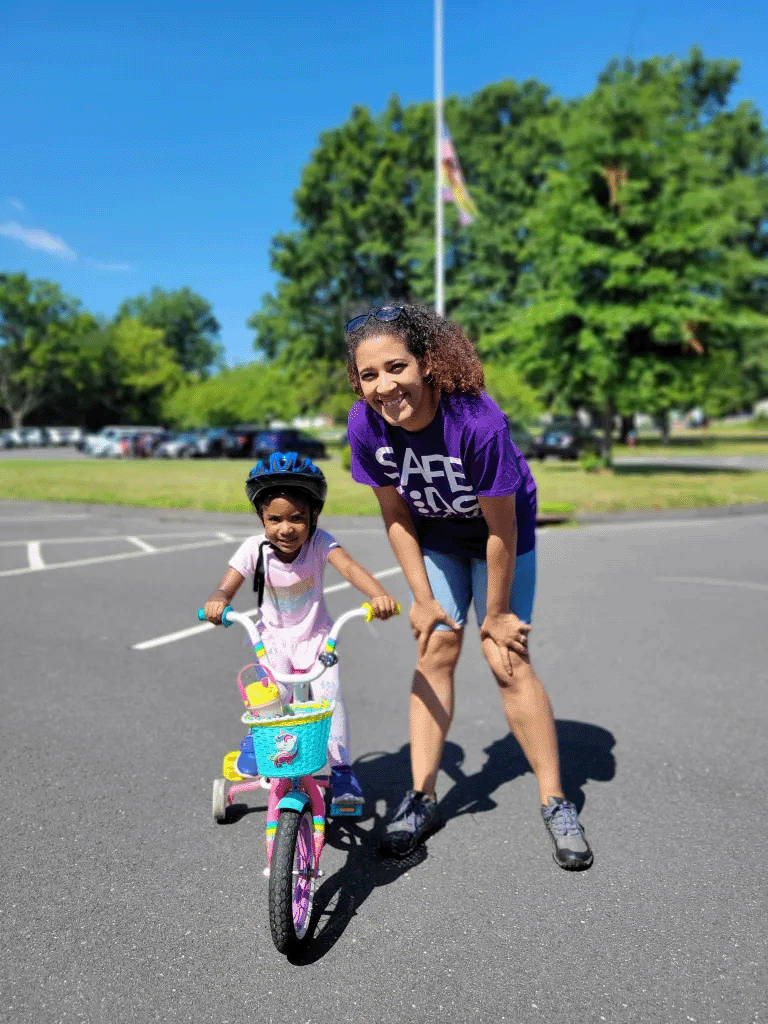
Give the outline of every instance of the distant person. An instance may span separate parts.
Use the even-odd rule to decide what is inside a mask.
[[[436,779],[454,708],[454,677],[470,603],[474,603],[484,654],[498,685],[507,721],[537,777],[543,819],[553,841],[555,861],[566,870],[588,868],[593,859],[574,805],[562,792],[554,719],[546,691],[529,663],[528,643],[535,591],[536,485],[524,458],[512,442],[506,417],[483,390],[484,372],[471,342],[457,326],[425,307],[397,305],[372,310],[346,324],[349,379],[360,400],[350,411],[348,425],[353,479],[374,489],[392,547],[414,597],[409,619],[419,648],[410,701],[412,785],[387,825],[381,847],[384,856],[404,857],[443,823],[436,795]]]
[[[246,578],[252,577],[263,620],[261,633],[270,663],[279,674],[306,673],[314,667],[333,624],[324,603],[323,582],[326,563],[330,563],[341,575],[366,596],[377,618],[386,619],[397,612],[397,602],[368,571],[348,554],[330,534],[316,527],[328,491],[324,473],[309,460],[293,453],[276,453],[252,468],[244,488],[264,527],[263,533],[247,538],[231,558],[228,570],[205,604],[206,619],[220,625],[223,614]],[[340,687],[338,665],[332,665],[310,685],[314,700],[335,700],[328,747],[333,801],[362,805],[363,792],[351,766],[349,722]],[[245,778],[259,774],[251,733],[244,740],[234,769]],[[278,683],[284,705],[292,700],[292,688]]]

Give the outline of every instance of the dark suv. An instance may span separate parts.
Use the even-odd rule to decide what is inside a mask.
[[[262,426],[239,425],[228,429],[221,442],[222,452],[224,456],[232,458],[237,457],[251,458],[253,450],[253,444],[255,437],[259,435],[266,429]]]
[[[572,419],[554,420],[535,440],[535,456],[542,459],[549,455],[556,456],[562,459],[577,460],[582,453],[603,454],[604,446],[602,438],[590,428],[583,425],[579,420]]]
[[[276,452],[295,452],[300,456],[305,456],[313,460],[327,459],[327,451],[324,443],[294,428],[277,429],[263,430],[254,436],[251,451],[252,456],[257,459],[264,459]]]

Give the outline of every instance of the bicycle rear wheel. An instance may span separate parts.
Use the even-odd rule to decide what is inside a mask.
[[[287,954],[296,951],[308,942],[313,900],[316,869],[313,839],[313,820],[310,807],[301,812],[287,809],[280,811],[272,854],[269,883],[269,916],[273,942],[280,953]]]

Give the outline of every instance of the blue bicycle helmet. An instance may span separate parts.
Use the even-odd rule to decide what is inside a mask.
[[[268,460],[261,460],[253,467],[245,484],[246,495],[258,513],[263,504],[263,496],[267,491],[279,488],[291,488],[305,493],[312,508],[319,513],[324,505],[327,494],[327,483],[323,473],[309,458],[300,457],[294,452],[272,454]]]

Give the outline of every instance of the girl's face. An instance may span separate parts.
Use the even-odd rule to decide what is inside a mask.
[[[311,513],[309,504],[298,499],[294,500],[286,497],[275,497],[262,507],[261,515],[267,539],[273,546],[280,561],[291,562],[298,555],[302,545],[308,539],[311,522]]]
[[[435,414],[439,400],[439,392],[424,381],[429,372],[425,362],[413,356],[401,338],[387,335],[378,335],[366,338],[360,343],[355,352],[356,365],[365,401],[389,424],[411,431],[421,430],[431,422]]]

